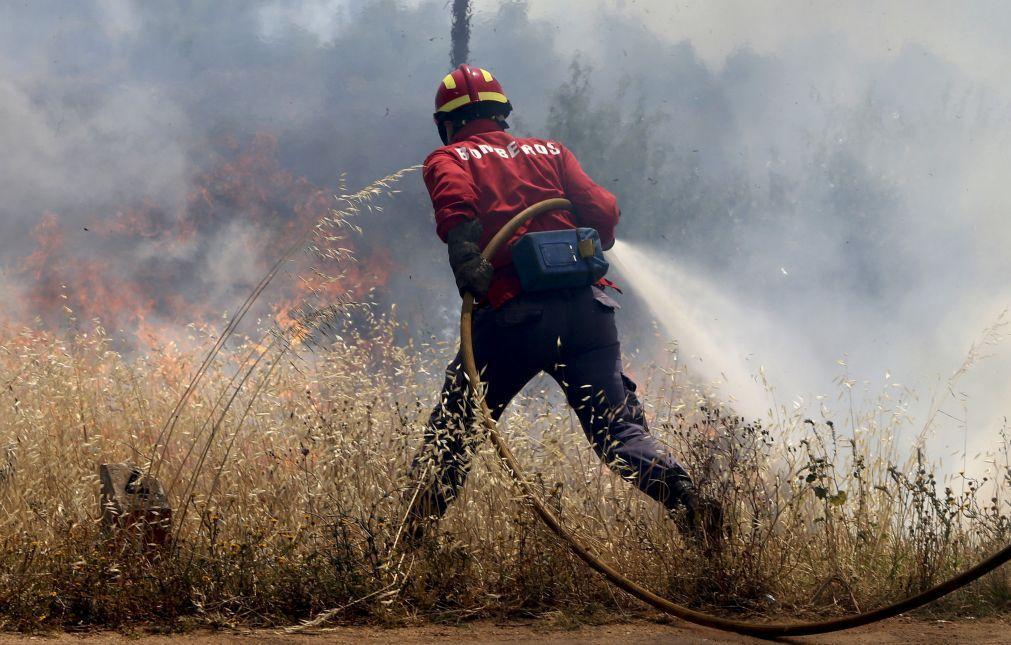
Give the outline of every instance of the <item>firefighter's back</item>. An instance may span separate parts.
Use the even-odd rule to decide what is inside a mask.
[[[496,129],[491,131],[472,134],[436,151],[429,159],[442,155],[450,157],[472,177],[478,203],[477,213],[484,226],[483,242],[487,243],[497,230],[516,214],[529,206],[548,199],[566,196],[561,162],[564,149],[559,142],[536,138],[517,138],[504,131]],[[553,230],[574,228],[576,224],[571,214],[564,211],[555,211],[541,216],[530,222],[524,231]]]

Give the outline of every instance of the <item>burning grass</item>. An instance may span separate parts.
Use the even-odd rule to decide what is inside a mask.
[[[488,447],[480,452],[467,486],[439,529],[417,552],[394,546],[402,508],[403,474],[420,435],[452,347],[407,342],[396,319],[357,309],[329,320],[332,330],[324,349],[302,355],[250,340],[236,345],[215,364],[184,410],[164,451],[152,451],[164,423],[214,336],[192,327],[189,351],[168,344],[146,355],[121,356],[101,329],[60,335],[7,329],[0,344],[0,510],[0,627],[17,629],[136,623],[289,625],[321,614],[333,621],[457,620],[495,614],[562,612],[569,616],[642,608],[609,588],[566,551],[527,510]],[[532,387],[507,416],[506,436],[567,524],[631,576],[682,603],[724,613],[774,617],[838,614],[873,607],[916,591],[972,563],[1008,541],[1008,443],[984,480],[939,482],[920,453],[901,460],[890,440],[903,424],[903,402],[885,397],[868,414],[812,420],[782,411],[769,426],[749,423],[710,405],[681,370],[656,366],[641,378],[653,430],[730,509],[734,534],[725,553],[710,558],[684,543],[661,510],[598,464],[574,418],[553,393]],[[167,487],[179,521],[174,545],[164,554],[144,557],[130,541],[104,534],[99,519],[98,464],[123,460],[149,464]],[[1005,569],[940,605],[948,613],[1006,610],[1011,579]],[[221,412],[249,364],[260,363],[225,412]]]
[[[122,355],[100,325],[79,321],[67,303],[67,333],[0,326],[0,591],[0,628],[15,629],[146,623],[176,628],[190,624],[320,625],[335,621],[461,620],[488,615],[546,613],[577,617],[643,607],[616,593],[578,561],[531,515],[487,445],[479,453],[467,485],[436,533],[412,551],[399,538],[407,470],[454,347],[415,342],[408,324],[355,303],[350,287],[367,287],[346,238],[356,214],[382,209],[375,203],[409,168],[339,200],[343,208],[320,216],[257,286],[256,294],[302,249],[313,264],[297,276],[297,301],[281,307],[272,327],[246,339],[231,335],[256,298],[248,299],[223,332],[192,325],[179,343],[160,341]],[[505,436],[562,519],[599,553],[633,578],[683,604],[722,613],[766,617],[838,614],[866,609],[906,596],[964,568],[1010,540],[1007,493],[1011,480],[1011,447],[1006,438],[983,480],[939,481],[920,451],[904,458],[892,440],[906,423],[904,393],[886,393],[866,412],[806,419],[802,410],[778,408],[767,424],[747,422],[712,403],[674,361],[638,373],[652,431],[685,461],[703,489],[724,502],[734,533],[722,553],[706,555],[682,540],[666,513],[600,465],[554,386],[535,382],[506,415]],[[99,505],[99,464],[120,461],[138,463],[165,484],[175,515],[171,546],[152,552],[127,534],[104,530]],[[1011,594],[1008,571],[999,571],[944,602],[942,611],[978,613],[1005,609]],[[979,357],[973,349],[958,377]]]

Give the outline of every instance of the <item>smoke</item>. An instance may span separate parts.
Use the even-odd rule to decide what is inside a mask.
[[[588,0],[534,3],[473,0],[467,26],[470,62],[492,69],[511,97],[515,132],[555,136],[575,151],[593,177],[617,194],[624,210],[619,232],[660,280],[682,283],[683,314],[701,321],[706,307],[728,307],[735,331],[708,356],[683,337],[681,352],[745,370],[763,367],[785,401],[824,395],[831,409],[843,374],[871,394],[898,381],[926,395],[958,367],[969,345],[1009,302],[1007,154],[1009,137],[1006,29],[1011,13],[1003,4],[975,4],[970,11],[932,3],[776,3],[742,7],[739,3]],[[451,40],[453,7],[443,0],[263,0],[158,4],[125,1],[8,3],[0,11],[0,143],[5,151],[5,171],[0,174],[0,289],[30,316],[44,314],[64,284],[82,301],[127,293],[146,314],[174,326],[233,307],[282,238],[326,207],[344,172],[350,189],[422,159],[439,142],[430,118],[436,85],[466,39]],[[444,339],[453,333],[456,301],[442,246],[434,238],[428,197],[413,178],[385,213],[364,217],[358,247],[366,285],[382,284],[380,306],[394,300],[416,334]],[[970,450],[988,443],[1006,410],[1011,358],[1000,348],[959,386],[969,412]],[[674,317],[627,296],[620,316],[629,347],[646,342],[649,319]],[[962,425],[938,426],[940,443],[961,447]],[[946,398],[946,412],[963,419],[962,402]],[[62,248],[60,262],[32,254]],[[39,227],[47,213],[57,228]],[[58,231],[60,246],[43,236]]]
[[[666,293],[653,293],[668,309],[658,313],[656,302],[624,313],[650,314],[675,327],[683,351],[765,372],[783,402],[801,401],[816,415],[819,397],[828,417],[843,415],[846,405],[836,400],[852,386],[858,405],[872,405],[878,394],[910,387],[922,397],[910,407],[916,422],[923,423],[932,393],[940,390],[945,422],[937,424],[935,447],[959,449],[966,430],[971,453],[991,443],[1004,420],[1009,358],[1006,349],[998,348],[949,394],[944,386],[972,344],[1008,305],[1007,255],[995,250],[1008,244],[1011,228],[1000,222],[1007,190],[998,186],[1007,156],[994,150],[1005,145],[1009,131],[1006,80],[972,64],[975,59],[931,27],[946,21],[941,8],[916,6],[921,33],[887,21],[878,28],[853,16],[824,16],[793,2],[750,23],[735,20],[725,5],[688,5],[682,13],[653,2],[624,6],[601,21],[570,25],[567,34],[596,34],[550,117],[551,130],[576,150],[591,173],[619,195],[625,217],[620,231],[635,244],[644,265],[671,284]],[[681,298],[685,287],[700,285],[731,308],[716,307],[723,315],[704,328],[720,337],[716,349],[688,342],[693,330],[668,304]],[[685,14],[704,14],[733,28],[715,38],[700,25],[681,21]],[[972,26],[983,36],[1008,19],[1005,9],[993,7]],[[701,296],[680,305],[707,316],[712,302]],[[633,17],[649,8],[647,20]],[[846,30],[860,24],[859,36]],[[641,280],[641,270],[625,280]]]

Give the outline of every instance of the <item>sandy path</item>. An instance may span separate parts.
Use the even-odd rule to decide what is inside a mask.
[[[681,643],[758,643],[765,642],[683,624],[669,625],[640,620],[606,625],[585,625],[570,630],[544,620],[527,622],[509,622],[479,621],[458,626],[430,625],[396,628],[362,627],[337,628],[324,634],[306,635],[286,635],[267,630],[218,632],[200,631],[177,635],[156,635],[122,634],[109,632],[71,633],[32,636],[0,635],[0,643],[44,642],[57,644],[102,645],[117,643],[200,645],[212,643],[234,644],[243,643],[271,644],[276,643],[336,643],[354,645],[365,643],[515,643],[522,642],[545,643],[588,643],[634,645]],[[1011,643],[1011,617],[1005,620],[992,619],[951,622],[898,618],[873,626],[831,635],[790,639],[784,642],[797,643],[841,644],[992,643]]]

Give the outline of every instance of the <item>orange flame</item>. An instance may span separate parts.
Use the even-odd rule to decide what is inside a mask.
[[[145,344],[154,345],[174,336],[170,330],[184,323],[211,320],[236,302],[213,302],[194,285],[201,284],[200,267],[217,251],[208,244],[214,234],[230,223],[239,222],[257,232],[247,249],[256,270],[264,272],[289,245],[306,233],[333,207],[333,189],[320,187],[281,168],[275,137],[259,133],[245,147],[226,139],[223,153],[208,170],[195,175],[183,206],[173,211],[147,198],[98,218],[80,231],[69,231],[59,214],[45,212],[33,232],[34,249],[22,259],[14,276],[24,285],[22,292],[23,308],[31,318],[37,316],[50,325],[61,325],[73,318],[80,320],[100,319],[107,329],[128,331]],[[394,264],[386,251],[357,249],[354,239],[340,242],[355,252],[359,260],[326,269],[340,276],[332,279],[308,271],[293,285],[284,285],[290,295],[274,309],[275,320],[284,327],[296,324],[290,314],[310,294],[332,299],[386,285]],[[237,276],[230,293],[246,292],[260,276]]]

